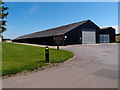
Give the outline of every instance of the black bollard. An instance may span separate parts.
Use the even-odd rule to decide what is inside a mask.
[[[45,52],[46,56],[45,54],[46,62],[47,63],[49,63],[49,47],[47,45],[45,48]]]
[[[57,50],[59,50],[59,42],[57,45]]]

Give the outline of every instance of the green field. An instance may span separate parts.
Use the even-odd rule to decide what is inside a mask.
[[[6,42],[2,43],[2,76],[13,74],[15,74],[22,71],[30,70],[30,71],[38,68],[42,66],[47,65],[49,65],[44,62],[45,60],[45,48],[41,47],[38,47],[25,45],[10,43],[4,43]],[[51,63],[58,63],[63,62],[73,57],[74,54],[71,52],[63,50],[50,49],[50,59]]]

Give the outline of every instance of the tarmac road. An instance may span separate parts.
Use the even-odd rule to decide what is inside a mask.
[[[96,44],[94,45],[71,45],[66,47],[62,47],[63,49],[71,51],[75,53],[75,57],[72,59],[58,66],[41,71],[35,72],[28,75],[20,75],[12,77],[6,78],[8,79],[3,79],[3,88],[118,88],[118,44]]]

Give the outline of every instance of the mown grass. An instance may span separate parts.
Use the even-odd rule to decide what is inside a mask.
[[[45,48],[41,47],[38,47],[25,45],[10,43],[4,43],[6,42],[2,43],[2,76],[13,74],[15,74],[22,71],[30,70],[30,71],[38,68],[42,66],[49,65],[44,62],[45,60]],[[49,52],[50,50],[50,59],[51,63],[58,63],[63,62],[73,57],[74,54],[71,52],[63,50],[50,49]]]

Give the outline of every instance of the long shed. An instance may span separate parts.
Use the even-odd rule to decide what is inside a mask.
[[[35,44],[48,45],[58,45],[56,44],[63,45],[78,44],[90,44],[99,43],[99,30],[100,28],[94,23],[90,20],[87,20],[79,22],[66,25],[50,29],[46,30],[33,33],[21,36],[12,40],[14,42],[29,43]]]

